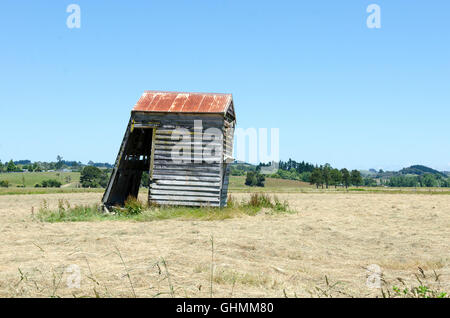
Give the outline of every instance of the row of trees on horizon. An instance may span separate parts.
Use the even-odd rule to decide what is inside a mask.
[[[286,162],[280,161],[278,171],[268,177],[303,181],[311,184],[315,184],[317,187],[342,186],[346,187],[351,186],[378,186],[401,187],[450,187],[450,178],[439,172],[427,167],[421,166],[413,166],[409,168],[403,169],[399,172],[385,172],[381,170],[373,176],[369,176],[363,177],[360,171],[355,169],[351,170],[345,168],[341,169],[334,168],[329,164],[319,166],[304,162],[297,162],[294,160],[290,159]],[[255,169],[259,170],[263,167],[272,165],[261,163]],[[241,174],[242,170],[232,170],[232,174],[237,175]],[[423,174],[417,175],[404,174],[412,171]],[[240,167],[240,169],[245,169],[245,167]]]
[[[450,187],[450,177],[445,173],[437,171],[428,167],[417,165],[405,168],[397,172],[393,171],[385,172],[381,170],[377,172],[376,171],[368,172],[364,175],[359,171],[355,169],[351,170],[345,168],[341,169],[334,168],[329,164],[322,165],[318,166],[304,161],[300,162],[290,159],[287,161],[280,161],[277,172],[264,177],[304,181],[322,188],[332,186],[336,187],[363,186],[415,187]],[[102,169],[91,170],[89,174],[95,174],[94,178],[88,178],[81,185],[85,187],[89,187],[104,186],[107,181],[107,174],[111,171],[112,165],[107,163],[95,163],[91,161],[87,165],[74,161],[65,161],[61,156],[57,156],[56,162],[32,162],[29,160],[10,161],[6,163],[0,162],[0,173],[17,172],[21,172],[25,171],[34,172],[69,169],[69,171],[77,172],[81,172],[87,167],[94,167]],[[231,175],[238,176],[247,176],[246,185],[263,186],[264,182],[264,178],[260,177],[257,173],[248,175],[248,171],[258,172],[263,168],[271,165],[262,163],[257,166],[244,163],[234,163],[231,167]],[[148,186],[144,172],[142,186]],[[103,170],[101,175],[98,170]]]
[[[25,171],[32,172],[39,172],[53,170],[58,171],[56,170],[68,169],[72,171],[80,172],[86,166],[94,166],[94,167],[110,169],[114,166],[108,163],[96,163],[90,160],[86,165],[76,161],[65,161],[62,157],[58,155],[55,162],[32,162],[29,160],[23,160],[13,161],[12,159],[8,162],[3,163],[0,159],[0,173],[11,172],[21,172]]]
[[[285,179],[298,180],[310,183],[316,185],[317,188],[322,187],[322,188],[332,186],[336,187],[339,186],[348,187],[352,185],[355,186],[368,185],[363,178],[359,170],[354,169],[350,171],[346,168],[340,169],[334,168],[329,164],[321,165],[319,166],[304,162],[296,162],[295,160],[289,159],[287,162],[279,161],[278,171],[275,173],[270,175],[269,177]],[[260,163],[256,168],[257,172],[263,167],[271,166],[268,164]]]

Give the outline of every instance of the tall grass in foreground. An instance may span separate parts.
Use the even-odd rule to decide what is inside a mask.
[[[381,280],[381,285],[379,289],[380,293],[377,297],[388,298],[449,298],[450,296],[447,292],[442,290],[440,276],[442,275],[433,270],[433,275],[428,274],[420,267],[418,267],[418,273],[415,273],[416,282],[412,283],[407,283],[405,279],[398,277],[393,281],[386,281],[383,277]],[[308,291],[313,298],[356,297],[362,297],[362,295],[351,294],[344,289],[342,282],[331,282],[327,276],[325,276],[325,282],[324,286],[317,286],[312,290]],[[286,298],[291,297],[297,297],[296,294],[289,296],[284,289],[283,293]]]
[[[144,222],[177,218],[181,219],[218,220],[222,220],[236,217],[249,216],[253,216],[262,213],[269,215],[283,213],[296,213],[292,209],[291,211],[287,202],[281,202],[276,196],[272,197],[266,194],[254,193],[249,200],[244,200],[239,202],[229,195],[227,206],[223,208],[211,207],[207,206],[201,207],[167,206],[148,205],[132,197],[128,198],[123,207],[115,207],[111,213],[105,213],[99,204],[89,205],[79,205],[71,206],[67,200],[59,200],[57,209],[50,209],[46,200],[44,200],[36,216],[38,220],[48,222],[66,222],[89,221],[116,220],[131,220]]]
[[[427,275],[424,270],[420,267],[418,267],[418,273],[415,274],[415,276],[417,283],[413,285],[408,284],[401,278],[397,278],[397,284],[387,284],[386,288],[380,290],[384,298],[449,298],[450,296],[447,292],[444,292],[441,288],[440,274],[433,270],[433,275]]]

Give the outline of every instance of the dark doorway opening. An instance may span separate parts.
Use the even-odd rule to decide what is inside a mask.
[[[125,139],[122,147],[119,161],[112,173],[111,179],[106,192],[104,200],[105,205],[110,206],[118,205],[122,206],[130,195],[137,198],[141,182],[142,175],[145,171],[149,172],[152,167],[150,167],[151,159],[152,141],[154,128],[134,128]]]

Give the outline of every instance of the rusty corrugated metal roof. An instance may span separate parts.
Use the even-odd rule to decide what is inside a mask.
[[[200,93],[178,92],[149,91],[145,91],[134,107],[132,111],[157,112],[166,112],[197,113],[225,113],[232,101],[232,94],[212,93]]]

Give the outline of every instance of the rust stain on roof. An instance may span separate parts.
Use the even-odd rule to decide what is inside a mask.
[[[134,107],[132,111],[155,112],[205,113],[225,113],[229,106],[232,100],[232,94],[210,93],[196,93],[149,91],[145,91]]]

